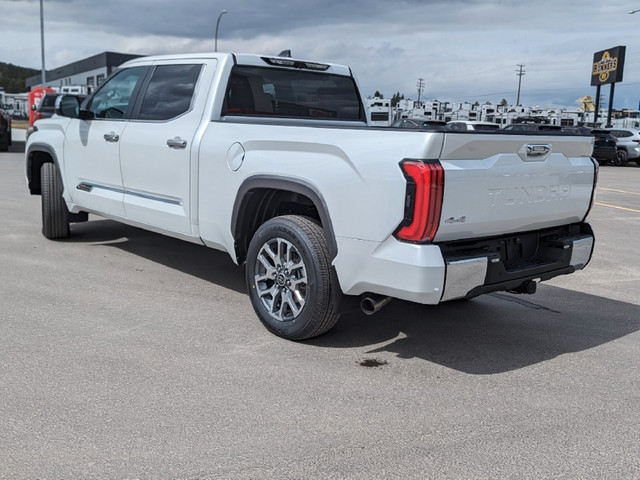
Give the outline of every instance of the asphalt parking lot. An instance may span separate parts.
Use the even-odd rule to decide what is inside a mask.
[[[72,227],[72,237],[64,241],[47,241],[40,233],[40,197],[29,197],[23,178],[23,153],[0,153],[0,372],[0,479],[302,479],[549,478],[592,479],[640,478],[640,167],[601,167],[597,200],[590,217],[598,238],[593,260],[586,270],[542,284],[533,297],[498,293],[429,308],[395,300],[377,315],[349,314],[328,335],[301,343],[287,342],[268,333],[258,321],[245,294],[243,273],[225,254],[98,218]]]

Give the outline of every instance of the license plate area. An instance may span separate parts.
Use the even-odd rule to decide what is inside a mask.
[[[513,235],[481,239],[472,241],[441,244],[440,247],[447,262],[451,262],[484,256],[488,261],[485,285],[502,283],[521,278],[531,278],[544,277],[546,273],[565,268],[570,266],[573,242],[586,234],[593,235],[588,224],[573,224],[565,226],[548,229],[537,232],[526,232]]]

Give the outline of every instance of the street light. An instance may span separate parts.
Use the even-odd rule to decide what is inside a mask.
[[[215,38],[215,50],[213,51],[217,52],[217,48],[218,32],[220,21],[223,15],[229,12],[226,10],[222,10],[222,11],[218,17],[216,25]]]
[[[640,12],[640,9],[635,9],[637,10],[632,10],[627,13],[629,14],[634,14],[638,12]]]
[[[45,53],[44,30],[44,17],[43,0],[40,0],[40,18],[41,40],[41,83],[44,88],[46,81],[45,58]]]

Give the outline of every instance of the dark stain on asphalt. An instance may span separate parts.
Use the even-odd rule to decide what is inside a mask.
[[[359,362],[360,367],[361,366],[371,368],[375,368],[383,366],[388,364],[388,362],[382,360],[374,359],[365,359]]]

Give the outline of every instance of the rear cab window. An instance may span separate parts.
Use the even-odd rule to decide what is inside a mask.
[[[285,118],[366,122],[364,111],[354,79],[348,76],[309,71],[264,67],[235,65],[232,70],[226,90],[222,112],[222,116],[260,116]]]

